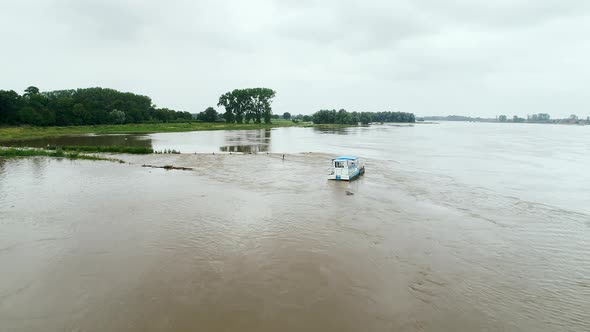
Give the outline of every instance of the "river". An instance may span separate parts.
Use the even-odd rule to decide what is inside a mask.
[[[191,330],[290,331],[590,331],[590,208],[587,190],[590,186],[590,127],[521,124],[443,123],[406,126],[382,125],[331,130],[312,128],[280,128],[269,130],[166,133],[137,136],[93,136],[60,138],[59,145],[124,143],[152,147],[156,150],[175,149],[184,153],[121,157],[127,164],[42,158],[0,160],[0,331],[186,331]],[[355,154],[367,160],[367,174],[352,183],[326,181],[330,158],[338,154]],[[192,167],[194,171],[172,171],[140,167],[143,163]],[[39,146],[56,142],[38,141]]]

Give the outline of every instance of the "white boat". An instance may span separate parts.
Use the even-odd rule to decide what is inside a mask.
[[[335,180],[342,180],[349,181],[353,179],[358,176],[363,175],[365,171],[364,163],[356,157],[352,156],[340,156],[332,160],[332,169],[329,175],[328,174],[328,179]]]

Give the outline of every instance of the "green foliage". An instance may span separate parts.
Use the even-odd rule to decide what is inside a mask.
[[[528,116],[528,122],[550,122],[550,115],[546,113],[541,113],[537,114],[533,114],[532,116]]]
[[[110,125],[93,126],[43,127],[26,126],[12,127],[0,127],[0,142],[9,142],[15,140],[19,141],[67,135],[91,134],[120,134],[143,133],[170,132],[182,132],[212,130],[231,130],[258,129],[278,127],[295,126],[291,121],[277,120],[270,124],[248,124],[206,123],[183,121],[185,122],[173,122],[163,123],[158,121],[138,124]]]
[[[66,126],[135,123],[140,123],[148,121],[167,122],[182,120],[187,121],[192,120],[192,115],[187,112],[178,112],[165,108],[157,109],[149,97],[128,93],[120,92],[112,89],[94,88],[41,92],[35,87],[28,87],[22,96],[13,91],[0,90],[0,125]]]
[[[27,97],[31,97],[31,96],[39,94],[39,92],[40,92],[38,88],[33,86],[29,86],[28,88],[23,91],[25,91],[24,96]]]
[[[272,114],[271,103],[276,94],[274,90],[266,88],[249,88],[247,89],[236,89],[220,96],[217,106],[223,106],[225,109],[224,118],[227,123],[236,123],[240,124],[245,122],[248,123],[252,121],[259,124],[263,121],[268,124],[271,122]]]
[[[312,121],[316,124],[335,124],[336,122],[336,110],[320,110],[312,115]]]
[[[14,124],[18,122],[18,111],[22,108],[23,102],[21,97],[14,91],[10,91],[0,90],[0,124]]]
[[[290,120],[291,118],[291,114],[289,112],[285,112],[282,117],[283,119]]]
[[[515,123],[524,123],[525,121],[525,119],[523,118],[521,118],[516,115],[514,115],[513,118],[512,122],[513,121]]]
[[[125,123],[125,113],[116,109],[113,109],[109,114],[110,119],[113,124],[121,124]]]
[[[343,109],[338,111],[334,110],[320,110],[312,115],[311,120],[316,124],[338,124],[355,125],[359,123],[366,124],[373,122],[415,122],[415,117],[413,113],[397,112],[363,112],[359,113],[355,112],[350,113]]]
[[[216,122],[218,118],[218,114],[216,110],[212,107],[208,107],[205,111],[199,113],[196,118],[198,121],[205,122]]]
[[[96,156],[81,154],[77,152],[67,153],[61,150],[51,151],[40,149],[30,149],[8,148],[0,148],[0,157],[7,158],[27,157],[38,156],[55,157],[62,158],[75,159],[98,160],[114,161],[119,162],[123,162],[118,159],[104,158]]]
[[[122,146],[58,146],[49,146],[45,149],[49,150],[62,151],[91,152],[98,153],[115,153],[138,154],[150,154],[154,152],[152,148],[144,147]]]
[[[507,120],[507,116],[505,115],[500,115],[498,119],[500,122],[506,122]]]

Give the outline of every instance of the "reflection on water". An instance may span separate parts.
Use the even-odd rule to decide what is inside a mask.
[[[142,147],[151,148],[151,141],[148,136],[140,135],[129,135],[109,134],[107,135],[82,135],[62,136],[29,140],[21,141],[9,141],[11,142],[1,143],[6,146],[23,147],[36,147],[40,148],[48,146],[117,146]]]
[[[313,127],[314,132],[318,133],[319,134],[325,134],[342,135],[346,135],[350,134],[353,128],[349,127],[340,127],[342,128],[336,127],[332,128],[328,127]],[[355,127],[354,130],[359,130],[357,129],[361,127]]]
[[[258,144],[254,145],[244,145],[224,146],[220,147],[220,151],[223,152],[231,152],[250,153],[267,152],[268,150],[268,145]]]
[[[219,147],[219,151],[224,152],[258,153],[259,152],[268,152],[271,139],[271,129],[262,129],[260,130],[241,131],[231,132],[226,132],[224,136],[225,138],[225,145]]]

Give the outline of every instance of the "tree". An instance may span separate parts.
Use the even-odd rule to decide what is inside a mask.
[[[411,113],[399,112],[378,112],[374,113],[364,112],[359,113],[355,112],[350,113],[343,109],[342,109],[337,112],[334,110],[320,110],[312,115],[311,120],[316,124],[345,124],[354,125],[360,122],[363,124],[367,124],[371,122],[408,122],[412,123],[415,122],[415,115]]]
[[[224,117],[227,123],[232,123],[236,120],[234,114],[236,112],[237,104],[233,92],[228,92],[224,94],[222,94],[219,98],[219,100],[217,106],[223,106],[226,110]]]
[[[24,96],[27,97],[34,95],[39,94],[39,90],[38,88],[33,86],[29,86],[28,88],[23,91],[25,91]]]
[[[349,114],[348,121],[347,123],[350,124],[355,124],[353,125],[359,124],[360,120],[360,117],[358,113],[357,112],[353,112]]]
[[[227,123],[241,123],[245,120],[248,122],[253,119],[255,123],[261,123],[263,117],[265,123],[270,123],[272,112],[271,105],[272,99],[276,94],[274,90],[266,88],[252,88],[248,89],[236,89],[221,95],[218,102],[217,106],[222,106],[226,109],[224,116]]]
[[[507,120],[507,116],[505,115],[500,115],[498,119],[500,122],[506,122]]]
[[[197,115],[197,120],[204,122],[216,122],[218,117],[218,114],[216,110],[212,107],[208,107],[205,111],[201,112]]]
[[[40,114],[33,108],[29,106],[26,106],[18,111],[18,117],[20,124],[41,125],[42,123],[42,118]]]
[[[285,112],[282,117],[287,120],[291,119],[291,114],[289,112]]]
[[[332,124],[336,123],[336,110],[320,110],[312,115],[312,119],[313,123],[318,124]]]
[[[119,110],[115,109],[114,109],[109,113],[110,121],[111,123],[116,124],[121,124],[125,123],[125,113]]]
[[[0,124],[16,124],[18,120],[18,112],[21,107],[22,103],[21,97],[15,91],[11,90],[10,91],[0,90]]]
[[[512,121],[515,123],[521,123],[525,122],[525,119],[524,118],[520,118],[516,115],[515,116],[514,114],[513,119]]]
[[[186,112],[178,112],[168,109],[156,109],[149,97],[119,91],[111,89],[97,88],[62,90],[46,92],[39,92],[38,88],[31,86],[26,89],[22,97],[13,91],[0,91],[0,124],[25,124],[49,126],[54,125],[66,126],[75,125],[116,124],[124,122],[131,123],[136,123],[148,121],[160,121],[165,122],[183,120],[191,120],[193,116]],[[119,113],[112,113],[113,109],[122,112],[124,116]]]
[[[362,112],[360,115],[360,122],[365,125],[369,124],[372,121],[370,113],[366,112]]]
[[[542,122],[548,122],[550,119],[550,115],[546,113],[539,113],[538,116],[538,120]]]

